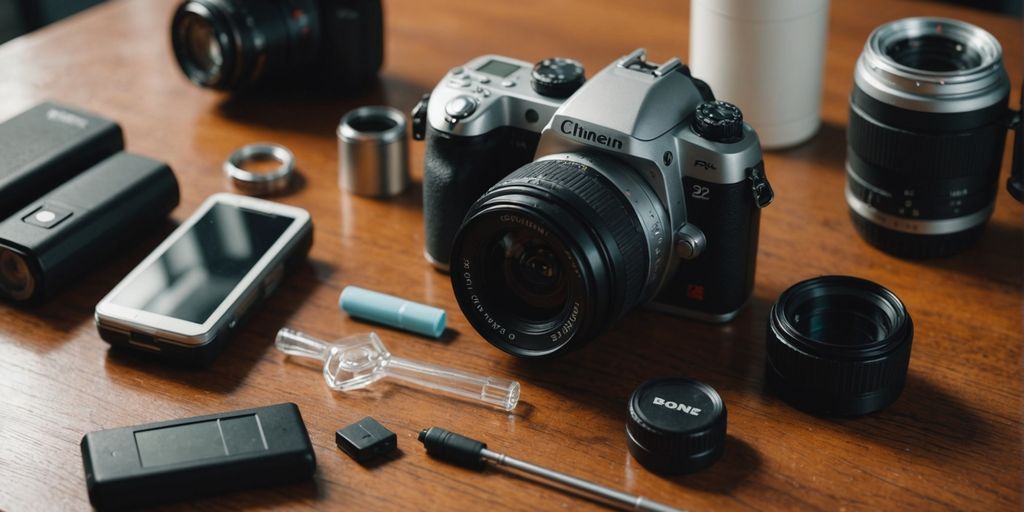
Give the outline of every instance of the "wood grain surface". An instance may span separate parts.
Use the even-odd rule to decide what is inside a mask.
[[[1006,157],[994,215],[980,244],[956,257],[923,263],[897,260],[870,247],[856,235],[843,196],[846,117],[854,63],[871,29],[886,21],[911,15],[943,15],[977,23],[1001,39],[1017,105],[1022,69],[1021,20],[932,3],[885,0],[835,0],[831,10],[821,132],[808,144],[764,156],[778,199],[763,213],[757,279],[752,303],[733,323],[711,325],[636,310],[599,340],[563,358],[542,362],[517,360],[493,348],[474,332],[458,309],[447,276],[436,273],[422,258],[422,143],[410,143],[415,186],[397,200],[367,200],[338,192],[335,126],[342,113],[362,104],[389,104],[406,111],[452,67],[490,51],[532,61],[555,54],[576,57],[593,72],[636,47],[646,47],[655,61],[688,54],[688,3],[671,0],[492,1],[488,2],[387,0],[386,61],[378,88],[362,97],[334,100],[289,93],[270,98],[234,97],[193,86],[181,76],[169,48],[168,22],[177,0],[115,1],[0,46],[0,120],[49,98],[118,119],[125,130],[128,150],[168,161],[182,185],[182,200],[172,219],[182,221],[211,193],[227,190],[219,165],[234,148],[254,141],[275,141],[294,150],[305,186],[280,201],[309,209],[316,225],[310,264],[289,277],[207,370],[182,370],[108,351],[91,318],[96,302],[172,229],[171,225],[133,241],[46,304],[29,310],[0,304],[0,510],[79,510],[89,508],[78,442],[88,431],[289,401],[298,403],[316,448],[318,468],[314,482],[216,497],[184,506],[197,509],[516,510],[589,509],[597,504],[499,469],[476,473],[428,459],[414,435],[434,424],[486,441],[492,449],[690,510],[766,509],[888,510],[1019,510],[1022,505],[1022,270],[1024,208],[1001,190],[1011,163]],[[901,399],[881,413],[858,419],[822,419],[796,411],[764,390],[765,326],[768,308],[784,289],[802,279],[824,274],[852,274],[882,283],[903,298],[917,324],[909,380]],[[521,381],[523,404],[511,415],[388,383],[347,395],[327,390],[318,371],[289,361],[272,347],[274,333],[284,325],[328,339],[377,329],[395,354]],[[696,475],[666,478],[648,472],[628,455],[624,434],[627,396],[647,378],[673,375],[694,377],[717,388],[730,410],[725,456],[714,466]],[[337,309],[338,293],[350,283],[446,308],[450,334],[439,342],[353,320]],[[370,414],[398,433],[400,454],[371,468],[358,465],[334,447],[334,430]]]

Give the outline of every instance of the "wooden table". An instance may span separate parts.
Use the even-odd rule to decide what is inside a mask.
[[[709,325],[637,310],[600,340],[563,358],[542,362],[515,360],[482,341],[459,312],[448,279],[424,262],[420,186],[423,144],[412,143],[411,162],[418,184],[394,201],[369,200],[338,193],[334,128],[341,114],[358,105],[386,103],[407,111],[451,67],[486,52],[502,53],[532,61],[554,54],[577,57],[593,72],[636,47],[647,46],[654,61],[688,54],[688,4],[672,0],[629,2],[610,0],[486,2],[388,0],[386,62],[379,90],[356,99],[322,100],[286,94],[272,102],[226,96],[187,84],[173,60],[168,42],[168,20],[177,0],[115,1],[0,47],[0,118],[6,118],[45,99],[56,99],[121,121],[129,150],[169,161],[182,186],[182,202],[172,217],[182,221],[210,194],[227,189],[219,165],[232,149],[249,142],[271,139],[295,150],[306,187],[280,201],[310,209],[316,226],[310,265],[288,279],[210,368],[200,371],[181,370],[107,351],[92,322],[93,305],[169,231],[144,236],[40,308],[0,307],[0,509],[16,511],[88,508],[78,441],[88,431],[288,401],[298,403],[315,445],[319,464],[315,482],[223,496],[194,504],[198,508],[437,509],[584,509],[595,504],[499,471],[471,472],[428,459],[415,436],[425,426],[440,425],[489,442],[492,448],[617,488],[690,509],[1020,509],[1022,473],[1022,206],[1002,192],[982,243],[960,256],[923,264],[894,259],[865,244],[852,229],[843,197],[846,107],[854,63],[870,30],[886,20],[925,14],[957,17],[981,25],[1001,39],[1013,84],[1022,82],[1020,20],[929,3],[883,0],[833,1],[824,93],[824,125],[815,139],[797,148],[764,155],[778,199],[763,215],[757,281],[751,306],[729,325]],[[900,400],[881,413],[858,419],[822,419],[798,412],[764,390],[765,322],[769,305],[790,285],[809,276],[852,273],[885,284],[905,300],[917,326],[908,384]],[[318,372],[288,361],[271,346],[275,331],[286,325],[327,339],[377,329],[396,354],[517,379],[523,384],[523,405],[511,415],[384,383],[347,396],[327,390]],[[648,472],[628,455],[624,435],[626,398],[640,381],[663,375],[691,376],[717,387],[730,409],[726,454],[713,468],[690,476],[664,478]],[[392,293],[447,309],[454,335],[437,342],[356,321],[337,311],[338,293],[348,283]],[[401,455],[375,467],[361,467],[334,447],[334,430],[370,414],[398,433]]]

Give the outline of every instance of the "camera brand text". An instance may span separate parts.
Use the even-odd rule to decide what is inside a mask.
[[[623,145],[622,141],[613,137],[607,136],[585,128],[581,125],[571,120],[563,120],[560,126],[562,133],[609,147],[613,149],[622,149]]]

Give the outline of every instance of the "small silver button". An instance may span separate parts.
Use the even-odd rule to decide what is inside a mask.
[[[508,88],[516,86],[516,82],[512,80],[504,80],[501,84],[502,86]]]
[[[449,72],[453,75],[459,75],[463,73],[464,69],[461,67],[455,67]]]
[[[476,99],[471,96],[465,95],[459,95],[449,101],[445,106],[445,111],[447,115],[453,119],[463,119],[471,115],[476,109],[479,103]]]
[[[478,81],[482,84],[486,84],[490,83],[491,79],[485,76],[481,76],[483,77],[479,77]]]

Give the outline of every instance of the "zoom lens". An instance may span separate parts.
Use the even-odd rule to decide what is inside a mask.
[[[880,410],[896,400],[904,387],[910,355],[913,332],[912,320],[903,303],[889,290],[873,282],[846,276],[826,276],[803,281],[786,290],[770,310],[767,339],[767,373],[770,384],[781,397],[795,407],[816,414],[842,416],[862,415]]]
[[[578,345],[600,334],[609,324],[652,295],[663,264],[651,254],[668,254],[668,242],[652,224],[667,225],[666,215],[653,192],[623,163],[610,157],[595,155],[589,158],[558,155],[527,164],[498,183],[472,206],[453,244],[450,275],[457,300],[472,325],[487,341],[507,352],[520,357],[546,357]],[[621,192],[626,186],[631,192],[632,202]]]
[[[978,27],[960,21],[940,18],[909,18],[885,24],[871,33],[855,69],[855,86],[850,99],[850,121],[848,134],[846,198],[854,224],[863,238],[876,247],[900,257],[918,259],[950,255],[969,247],[979,236],[994,207],[1007,125],[1009,80],[1002,63],[1002,49],[994,37]]]
[[[28,264],[23,256],[7,248],[0,247],[0,293],[18,301],[26,300],[32,296],[35,290],[35,278]]]
[[[319,29],[313,0],[188,0],[179,6],[172,21],[171,32],[172,44],[179,66],[191,81],[202,86],[225,90],[236,89],[288,76],[312,61],[315,57]]]

